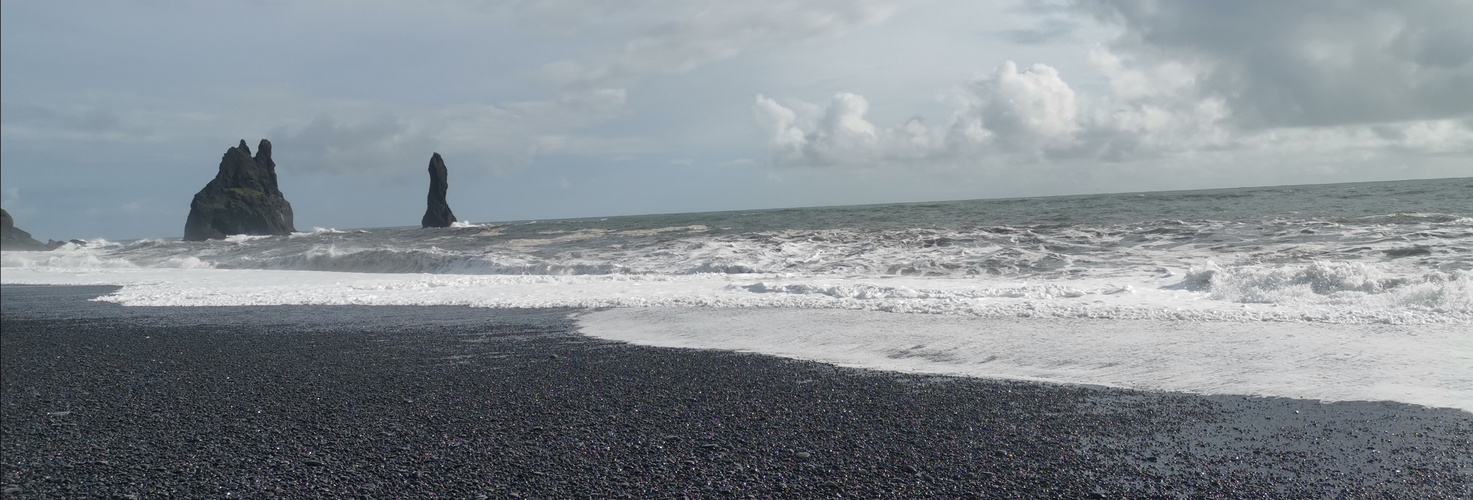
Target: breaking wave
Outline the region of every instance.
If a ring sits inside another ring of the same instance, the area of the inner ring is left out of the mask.
[[[660,296],[641,290],[575,292],[562,305],[686,304],[749,307],[839,308],[989,316],[1226,318],[1232,320],[1407,322],[1465,321],[1473,317],[1473,220],[1456,201],[1471,186],[1428,181],[1407,192],[1402,184],[1386,184],[1379,199],[1366,186],[1324,186],[1315,200],[1307,189],[1264,189],[799,209],[500,223],[458,223],[448,228],[314,229],[285,236],[239,236],[203,242],[157,239],[69,243],[54,252],[3,252],[7,283],[16,270],[57,275],[138,270],[190,269],[346,273],[392,276],[421,274],[445,277],[570,277],[558,286],[592,286],[602,277],[651,284],[675,277],[713,285],[716,291],[666,290]]]
[[[1239,266],[1224,267],[1209,261],[1206,265],[1191,269],[1181,281],[1167,288],[1204,292],[1208,298],[1230,302],[1293,305],[1318,304],[1371,306],[1383,308],[1403,308],[1464,315],[1473,314],[1473,272],[1458,270],[1447,272],[1436,271],[1414,276],[1393,276],[1374,265],[1350,262],[1315,261],[1307,265]]]

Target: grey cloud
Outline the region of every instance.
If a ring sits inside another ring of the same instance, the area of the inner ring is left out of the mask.
[[[999,35],[1006,40],[1019,44],[1042,44],[1069,37],[1078,27],[1077,23],[1058,19],[1047,19],[1034,28],[1002,31]]]
[[[826,0],[802,2],[765,0],[761,1],[649,2],[620,19],[640,28],[631,31],[637,35],[623,39],[617,51],[600,52],[578,59],[558,61],[546,65],[540,70],[543,76],[556,83],[577,88],[627,87],[649,76],[687,72],[701,65],[733,57],[754,47],[770,46],[843,33],[848,30],[880,22],[910,0]],[[577,2],[559,2],[560,10],[581,5]]]
[[[1222,97],[1231,109],[1234,122],[1243,127],[1326,126],[1460,117],[1473,113],[1473,42],[1473,5],[1451,0],[1418,0],[1395,2],[1368,0],[1323,1],[1165,2],[1149,0],[1075,0],[1074,5],[1102,20],[1122,26],[1126,33],[1111,44],[1112,50],[1148,62],[1178,62],[1202,65],[1205,69],[1198,84],[1203,95]]]
[[[324,110],[303,126],[277,126],[268,134],[283,158],[295,156],[302,168],[338,173],[385,174],[420,163],[437,151],[456,159],[456,166],[476,167],[504,175],[526,166],[539,154],[591,154],[632,148],[628,140],[591,138],[579,131],[616,115],[625,109],[625,91],[617,88],[566,94],[553,100],[508,102],[497,105],[465,105],[431,109],[402,107],[393,114],[363,115],[364,103],[341,103]]]
[[[122,119],[109,108],[92,106],[73,109],[60,109],[34,104],[18,104],[0,103],[0,119],[12,131],[24,131],[31,134],[43,135],[49,133],[77,135],[140,135],[147,132],[145,128],[126,125]]]
[[[526,122],[533,122],[565,129],[586,126],[612,117],[624,110],[628,93],[623,89],[606,89],[564,94],[555,100],[541,101],[528,101],[504,103],[500,107],[515,115],[515,119]]]
[[[392,116],[385,116],[357,123],[341,123],[332,116],[321,115],[300,129],[293,132],[283,128],[276,129],[271,134],[278,162],[291,167],[340,173],[384,173],[408,168],[429,157],[438,145],[432,134],[437,130],[412,127],[408,121]]]
[[[1070,12],[1071,7],[1068,3],[1069,0],[1020,0],[1011,9],[1023,13],[1038,15],[1050,15]]]
[[[1473,57],[1473,26],[1459,25],[1455,26],[1442,26],[1433,28],[1423,27],[1411,28],[1396,41],[1396,47],[1401,53],[1424,66],[1447,68],[1456,68],[1467,65]]]

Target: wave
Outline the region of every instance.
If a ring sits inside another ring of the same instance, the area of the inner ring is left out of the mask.
[[[314,227],[312,230],[304,232],[295,232],[289,235],[290,238],[299,238],[317,236],[328,234],[345,234],[348,232],[332,228]]]
[[[994,318],[1094,318],[1187,321],[1434,324],[1473,323],[1473,219],[1451,200],[1463,192],[1428,183],[1437,190],[1409,203],[1392,195],[1344,202],[1333,196],[1308,204],[1296,190],[1261,190],[1255,199],[1231,193],[1219,204],[1202,197],[1172,201],[1173,195],[940,203],[458,225],[433,231],[410,227],[351,230],[318,227],[288,236],[239,237],[203,242],[160,239],[119,242],[95,240],[49,252],[4,252],[5,283],[124,284],[114,300],[140,305],[390,304],[411,305],[452,304],[488,307],[669,307],[837,309]],[[1355,189],[1331,187],[1332,194]]]
[[[51,251],[41,252],[4,252],[0,257],[0,267],[19,269],[83,270],[136,269],[147,268],[174,269],[204,269],[217,267],[212,263],[192,256],[170,256],[154,260],[143,266],[127,258],[114,256],[97,250],[100,248],[119,246],[104,240],[89,241],[86,245],[68,244]],[[133,244],[147,246],[148,242]]]
[[[6,284],[117,284],[125,288],[104,299],[131,305],[209,306],[302,304],[423,305],[457,305],[481,307],[675,307],[837,309],[988,318],[1070,318],[1207,322],[1298,322],[1344,324],[1473,324],[1473,273],[1460,272],[1396,276],[1378,267],[1332,262],[1308,266],[1205,266],[1184,274],[1166,272],[1109,278],[1042,280],[1029,282],[992,278],[853,276],[841,277],[800,274],[521,274],[420,274],[405,268],[399,274],[285,271],[266,269],[210,269],[210,263],[183,259],[148,269],[125,263],[90,262],[85,272],[41,266],[5,270]],[[324,268],[323,261],[347,268],[355,260],[323,252],[312,265]],[[384,260],[366,254],[359,263],[375,263]]]
[[[1190,270],[1181,281],[1166,288],[1204,292],[1208,298],[1230,302],[1291,305],[1320,304],[1344,304],[1383,308],[1394,307],[1467,315],[1473,314],[1473,272],[1461,270],[1446,272],[1437,271],[1413,276],[1391,275],[1378,266],[1354,262],[1315,261],[1308,265],[1238,266],[1222,267],[1210,261],[1203,266]]]
[[[1040,226],[979,226],[955,228],[838,229],[735,232],[704,225],[655,226],[645,229],[570,226],[565,229],[548,229],[548,225],[470,225],[439,231],[396,229],[345,231],[323,227],[285,237],[241,236],[215,241],[142,240],[125,243],[96,242],[76,251],[93,253],[101,264],[173,267],[188,257],[218,268],[392,273],[479,274],[717,274],[787,273],[842,276],[1003,277],[1052,280],[1116,275],[1159,268],[1182,269],[1210,260],[1236,265],[1305,263],[1315,261],[1357,261],[1445,271],[1473,270],[1473,231],[1465,224],[1452,223],[1404,228],[1349,228],[1326,221],[1273,219],[1255,223],[1178,219],[1127,225],[1044,228]],[[1337,290],[1346,283],[1330,283],[1340,271],[1324,269],[1321,277],[1266,276],[1257,279],[1266,286],[1278,286],[1272,280],[1301,282],[1317,289]],[[57,262],[50,265],[85,268],[91,261]]]
[[[1079,287],[1062,284],[1049,284],[1030,286],[1014,286],[979,288],[960,290],[918,289],[902,286],[881,286],[864,283],[834,285],[805,283],[793,284],[759,282],[748,285],[730,285],[732,289],[740,288],[754,293],[813,294],[845,299],[879,300],[902,299],[925,299],[958,300],[990,298],[1058,299],[1063,298],[1078,298],[1090,295],[1112,295],[1131,292],[1133,288],[1129,286]]]
[[[1353,225],[1412,225],[1435,224],[1467,224],[1473,220],[1465,215],[1460,215],[1437,213],[1402,212],[1391,214],[1361,216],[1336,219],[1334,222]]]
[[[486,275],[546,275],[621,274],[621,266],[605,263],[581,263],[575,262],[555,264],[528,260],[514,255],[499,256],[494,254],[466,255],[433,247],[422,249],[342,249],[332,246],[320,246],[302,252],[276,256],[241,256],[217,267],[223,268],[371,273],[410,273]]]

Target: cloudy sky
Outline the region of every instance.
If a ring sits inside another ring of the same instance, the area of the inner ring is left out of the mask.
[[[450,204],[461,220],[494,221],[693,211],[1470,176],[1473,165],[1473,2],[1454,0],[1237,1],[1097,0],[780,0],[315,1],[16,1],[0,3],[0,168],[3,207],[40,239],[179,237],[194,193],[213,177],[222,154],[240,140],[271,139],[283,191],[294,206],[298,230],[416,225],[423,212],[429,156],[440,151],[450,168]]]

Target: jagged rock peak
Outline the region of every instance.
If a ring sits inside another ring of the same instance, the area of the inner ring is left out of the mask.
[[[238,146],[229,149],[222,157],[217,176],[195,195],[185,229],[184,240],[191,241],[222,238],[235,234],[268,235],[285,235],[295,231],[291,207],[278,187],[274,162],[271,158],[271,143],[263,138],[254,157],[245,141],[241,140]]]
[[[255,154],[254,159],[260,164],[269,168],[274,168],[275,165],[271,158],[272,152],[272,144],[267,139],[262,139],[258,145],[257,153]]]
[[[448,172],[442,157],[438,152],[432,154],[428,168],[430,179],[430,184],[427,196],[427,208],[422,220],[422,228],[441,227],[448,227],[457,220],[450,208],[446,199],[448,188]]]

